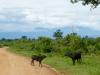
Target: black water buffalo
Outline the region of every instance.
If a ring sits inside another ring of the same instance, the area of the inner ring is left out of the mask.
[[[73,65],[75,65],[75,61],[77,60],[77,61],[81,62],[81,51],[79,50],[75,51],[67,51],[65,54],[65,56],[67,56],[71,58],[73,62]]]
[[[31,65],[34,65],[34,60],[38,61],[39,62],[39,66],[43,67],[42,66],[42,60],[47,57],[44,55],[32,55],[31,60],[32,58],[31,63]]]

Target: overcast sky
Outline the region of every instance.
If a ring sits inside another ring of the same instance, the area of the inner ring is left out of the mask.
[[[34,32],[41,31],[49,29],[69,27],[69,29],[72,25],[76,31],[80,31],[80,28],[84,28],[92,30],[92,32],[98,32],[99,36],[100,30],[100,6],[97,8],[91,11],[89,6],[82,6],[81,3],[74,4],[74,5],[70,3],[70,0],[0,0],[0,32]],[[85,29],[84,30],[85,32]]]

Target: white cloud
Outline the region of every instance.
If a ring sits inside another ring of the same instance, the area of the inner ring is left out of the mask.
[[[99,30],[100,31],[100,14],[99,15],[100,10],[99,7],[95,9],[92,11],[91,12],[89,7],[85,7],[78,3],[79,4],[74,4],[74,5],[70,3],[66,0],[0,0],[0,30],[5,31],[34,31],[36,27],[49,28],[57,28],[69,26],[74,25],[72,26],[79,27],[83,27],[90,28],[95,30]]]

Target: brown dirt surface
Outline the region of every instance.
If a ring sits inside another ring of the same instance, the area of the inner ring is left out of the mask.
[[[42,67],[42,68],[38,66],[38,64],[39,63],[35,62],[35,66],[31,66],[30,62],[31,60],[27,58],[20,56],[18,56],[7,51],[6,52],[6,48],[0,48],[0,75],[58,75],[58,73],[50,68],[49,68],[45,66]]]

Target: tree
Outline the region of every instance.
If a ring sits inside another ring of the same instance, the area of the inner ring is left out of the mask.
[[[98,37],[94,40],[96,41],[96,46],[97,50],[100,50],[100,37]]]
[[[83,5],[91,5],[92,8],[96,8],[100,3],[100,0],[71,0],[72,3],[76,3],[81,1]]]
[[[68,49],[71,50],[76,50],[81,48],[82,47],[81,43],[82,45],[81,41],[81,37],[76,34],[78,33],[70,33],[72,34],[67,34],[69,35],[65,36],[64,41],[64,45],[67,46]]]
[[[87,45],[88,52],[91,53],[95,53],[96,49],[94,45],[89,45],[88,47]]]
[[[59,28],[56,32],[54,32],[53,38],[54,36],[57,40],[58,39],[62,38],[62,34],[63,34]]]
[[[22,36],[21,39],[26,40],[27,40],[27,36]]]
[[[51,45],[52,39],[51,39],[47,37],[39,37],[35,42],[35,49],[39,51],[41,52],[39,53],[45,52],[43,53],[48,53],[52,51],[52,46]]]

